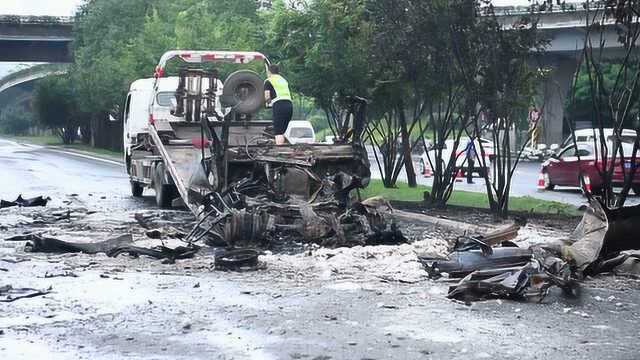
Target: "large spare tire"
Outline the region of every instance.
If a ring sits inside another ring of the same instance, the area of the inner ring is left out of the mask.
[[[264,82],[256,72],[248,70],[239,70],[229,75],[224,83],[223,94],[221,101],[223,107],[233,107],[238,112],[244,114],[251,114],[257,112],[264,104]]]

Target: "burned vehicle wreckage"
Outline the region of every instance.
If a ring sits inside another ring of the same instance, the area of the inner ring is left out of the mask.
[[[392,251],[420,273],[417,279],[447,277],[458,282],[449,288],[448,298],[467,301],[497,298],[542,301],[553,286],[570,295],[577,296],[580,282],[587,276],[615,271],[622,266],[640,268],[639,254],[626,251],[640,249],[637,239],[640,205],[611,211],[594,197],[572,235],[526,246],[516,240],[521,223],[483,233],[490,225],[479,226],[414,212],[394,211],[384,199],[376,198],[359,201],[359,190],[367,186],[371,177],[369,160],[363,141],[366,119],[367,101],[358,97],[344,99],[342,115],[329,122],[336,137],[333,144],[297,144],[275,145],[269,120],[261,120],[259,114],[263,106],[264,84],[258,73],[252,70],[229,71],[229,64],[248,65],[254,61],[268,62],[262,54],[249,52],[170,51],[162,57],[154,78],[133,85],[125,107],[125,161],[134,196],[140,196],[142,187],[154,188],[158,205],[181,203],[195,215],[195,227],[189,214],[186,227],[169,229],[167,238],[179,241],[181,246],[157,246],[153,248],[138,246],[131,233],[99,242],[71,243],[40,233],[25,233],[5,240],[26,241],[29,251],[48,253],[77,252],[92,254],[147,256],[169,262],[194,257],[204,243],[214,247],[215,268],[233,269],[245,264],[257,269],[258,251],[253,248],[276,249],[283,243],[312,243],[329,248],[408,243],[395,221],[426,226],[404,227],[406,234],[416,231],[422,239],[390,249],[381,249],[380,258],[387,257]],[[162,240],[162,230],[146,224],[142,214],[134,218],[144,230],[145,239]],[[3,203],[3,207],[46,205],[48,198],[20,199]],[[52,215],[42,221],[72,221],[71,209],[65,213]],[[441,226],[449,228],[438,239],[423,235]],[[419,249],[438,249],[431,254],[416,255]],[[173,67],[178,75],[165,77],[166,68]],[[449,237],[463,233],[453,245]],[[223,83],[219,78],[222,72],[230,72]],[[362,258],[376,257],[367,252]],[[368,252],[372,249],[348,249]],[[326,253],[326,261],[335,255]],[[383,272],[401,263],[395,262]]]
[[[355,98],[348,99],[344,116],[332,125],[337,139],[333,144],[289,144],[276,146],[270,133],[271,121],[258,119],[257,113],[264,107],[264,82],[254,70],[238,70],[228,75],[223,86],[218,65],[228,69],[231,64],[248,64],[254,61],[270,64],[263,54],[252,52],[171,51],[164,54],[157,68],[149,108],[149,125],[142,131],[126,133],[127,162],[132,184],[154,186],[157,198],[167,192],[167,186],[174,186],[186,206],[197,216],[197,226],[184,239],[190,244],[203,239],[210,244],[237,246],[263,242],[275,234],[294,233],[308,242],[316,242],[326,246],[359,245],[389,241],[402,238],[398,231],[387,223],[377,209],[361,203],[352,202],[352,191],[366,187],[370,178],[369,161],[362,139],[366,118],[366,100]],[[157,98],[167,80],[176,84],[170,112],[159,110]],[[178,77],[165,77],[165,70],[177,61]]]

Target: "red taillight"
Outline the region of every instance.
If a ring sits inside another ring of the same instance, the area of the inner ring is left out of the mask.
[[[153,115],[154,114],[149,114],[149,124],[153,125],[155,122]]]

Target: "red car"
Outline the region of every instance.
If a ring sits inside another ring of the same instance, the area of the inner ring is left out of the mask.
[[[597,169],[596,164],[602,169],[602,161],[601,157],[597,156],[592,143],[578,143],[577,148],[572,144],[567,146],[561,150],[561,152],[542,164],[540,179],[538,184],[539,188],[547,190],[553,190],[556,185],[561,186],[582,187],[581,180],[585,185],[585,190],[595,194],[599,193],[602,189],[603,185],[603,181]],[[632,156],[633,146],[629,144],[623,144],[623,148],[625,156],[624,163],[624,172],[629,173],[632,168]],[[618,159],[614,169],[613,178],[613,185],[621,187],[624,182],[624,174]],[[632,189],[636,195],[640,195],[640,169],[636,169],[632,183]],[[636,167],[640,167],[640,151],[638,151],[636,162]],[[611,165],[609,160],[606,165]],[[612,145],[609,145],[609,149],[612,149]],[[579,154],[580,160],[577,159]]]

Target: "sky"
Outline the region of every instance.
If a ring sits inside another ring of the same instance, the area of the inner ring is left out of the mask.
[[[21,15],[39,15],[62,16],[69,16],[74,14],[76,7],[84,1],[82,0],[0,0],[0,14]],[[494,0],[494,4],[499,6],[512,5],[526,5],[530,2],[527,0]],[[129,0],[121,0],[125,1]]]
[[[17,15],[38,15],[61,16],[70,16],[74,14],[75,10],[83,1],[81,0],[0,0],[0,14]]]

